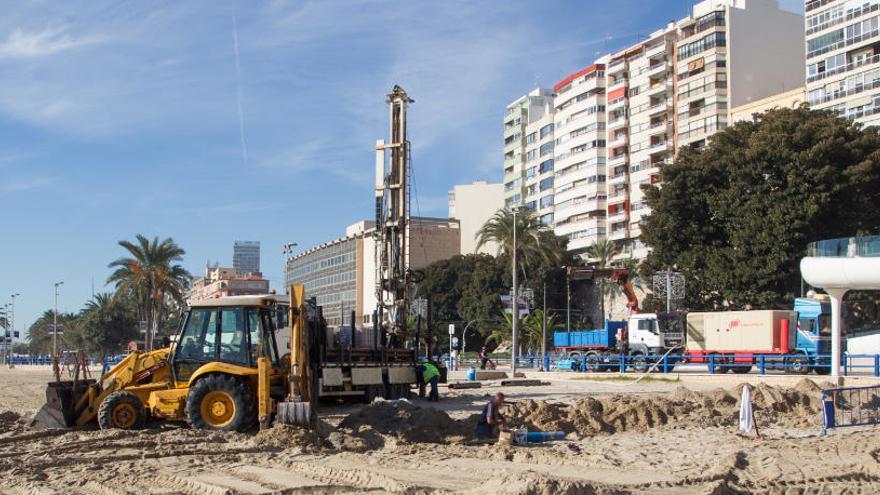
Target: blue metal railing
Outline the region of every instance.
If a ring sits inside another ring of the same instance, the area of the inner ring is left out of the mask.
[[[847,387],[824,389],[822,393],[823,427],[822,432],[823,436],[828,429],[854,426],[877,425],[880,421],[880,385],[861,387]]]
[[[811,356],[800,354],[781,355],[777,354],[715,354],[698,357],[678,354],[657,355],[607,355],[597,359],[590,356],[540,355],[529,355],[517,356],[517,368],[525,370],[536,370],[540,368],[551,371],[590,372],[612,372],[617,373],[642,372],[653,366],[656,373],[668,373],[685,370],[706,370],[710,374],[757,372],[760,376],[775,371],[803,374],[813,372],[823,375],[830,374],[831,356],[826,354]],[[866,375],[880,377],[880,354],[842,354],[841,371],[843,375]],[[464,358],[459,360],[459,369],[464,369],[470,366],[480,367],[480,358]],[[498,366],[510,367],[510,358],[493,356],[491,360]]]

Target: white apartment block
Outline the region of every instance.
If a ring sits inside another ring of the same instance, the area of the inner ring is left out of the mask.
[[[812,109],[827,109],[866,125],[877,125],[880,121],[880,0],[807,0],[805,4],[806,71],[806,88],[808,103]]]
[[[478,181],[471,184],[461,185],[455,185],[448,193],[448,218],[458,220],[460,231],[460,248],[459,253],[463,255],[472,254],[484,254],[495,255],[498,251],[498,243],[491,242],[477,249],[477,236],[479,231],[487,221],[491,219],[494,214],[504,206],[503,184],[491,184],[484,181]]]
[[[536,184],[538,179],[539,158],[552,158],[552,141],[553,137],[552,120],[553,102],[553,90],[544,88],[538,88],[507,106],[504,121],[504,186],[505,204],[510,207],[524,204],[528,186]],[[540,156],[540,147],[550,141],[551,154]],[[532,196],[537,205],[538,190]],[[531,176],[527,177],[528,169],[532,170]]]
[[[553,87],[556,91],[554,124],[556,148],[555,155],[555,195],[554,230],[558,235],[569,237],[569,250],[582,250],[606,235],[606,204],[607,196],[606,175],[606,87],[605,64],[596,63],[562,80]]]
[[[508,106],[505,121],[505,198],[508,205],[521,205],[536,209],[544,220],[551,218],[556,234],[569,237],[569,250],[579,252],[603,237],[619,242],[624,256],[643,257],[648,253],[639,240],[641,221],[648,212],[640,186],[659,183],[661,168],[672,161],[679,146],[705,146],[712,134],[728,126],[731,109],[803,86],[803,16],[779,9],[777,0],[704,0],[694,6],[691,15],[656,31],[633,46],[598,59],[596,63],[560,81],[552,91],[537,89]],[[519,131],[526,137],[538,127],[545,129],[550,118],[543,109],[526,123],[521,119],[531,115],[534,97],[552,98],[553,138],[555,142],[554,163],[531,169],[540,163],[528,160],[532,144],[507,141]],[[550,166],[554,168],[552,208],[548,208],[541,182],[546,186]],[[517,161],[517,148],[527,157]]]

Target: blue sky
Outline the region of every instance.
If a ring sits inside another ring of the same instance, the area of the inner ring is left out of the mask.
[[[372,215],[373,146],[388,133],[384,97],[393,84],[401,84],[416,101],[409,115],[419,210],[425,215],[446,216],[446,193],[452,184],[501,179],[501,119],[506,105],[538,84],[548,86],[592,62],[599,55],[634,43],[637,38],[689,13],[691,0],[473,1],[413,2],[322,1],[54,2],[46,1],[0,1],[0,216],[4,240],[0,246],[0,303],[17,291],[16,328],[23,329],[53,304],[53,282],[64,280],[59,310],[78,311],[92,293],[106,290],[107,264],[124,253],[116,241],[137,235],[172,237],[188,252],[183,265],[198,275],[209,258],[230,266],[234,239],[261,240],[263,269],[275,287],[281,279],[281,243],[296,242],[304,248],[341,235],[346,225]],[[799,9],[800,0],[783,0],[786,8]]]

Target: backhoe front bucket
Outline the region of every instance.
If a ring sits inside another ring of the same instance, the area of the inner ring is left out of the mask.
[[[298,402],[279,402],[277,405],[276,421],[280,423],[301,426],[307,428],[312,428],[312,411],[310,402]]]
[[[47,401],[33,418],[31,425],[49,429],[57,429],[70,428],[76,424],[77,413],[74,409],[77,403],[95,381],[91,380],[81,380],[76,382],[70,381],[51,382],[47,385],[46,394]]]

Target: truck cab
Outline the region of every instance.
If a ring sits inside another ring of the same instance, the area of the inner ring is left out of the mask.
[[[830,354],[831,316],[830,299],[824,295],[817,295],[813,297],[795,299],[793,310],[797,312],[797,329],[794,350],[812,356]]]
[[[630,351],[637,351],[646,354],[664,354],[668,349],[679,346],[682,341],[682,316],[677,313],[642,313],[631,315],[628,320],[628,346]]]

